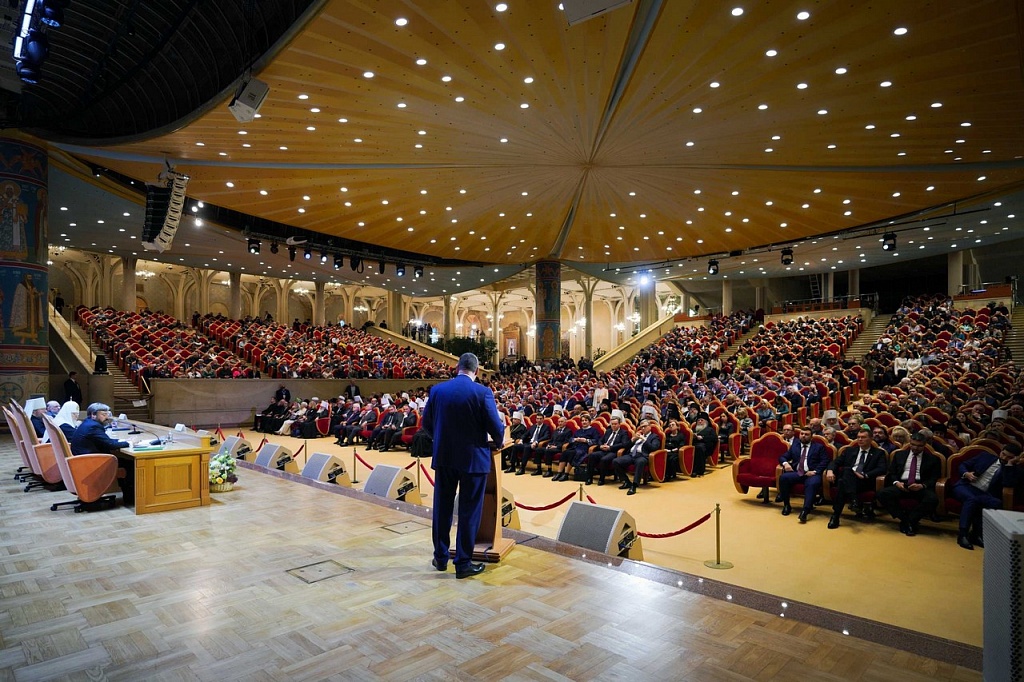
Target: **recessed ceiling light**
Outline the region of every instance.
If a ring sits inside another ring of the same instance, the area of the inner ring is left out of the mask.
[[[395,24],[400,27],[406,26],[408,24],[408,20],[405,18],[400,18],[402,17],[395,19]]]
[[[316,107],[314,107],[310,109],[311,114],[312,113],[320,113],[320,108]]]
[[[826,115],[828,114],[828,110],[826,109],[820,109],[817,111],[818,115]]]
[[[529,108],[530,105],[527,103],[521,103],[520,106],[521,109],[525,109]]]
[[[961,127],[970,127],[972,123],[968,122],[963,122],[959,125],[961,125]]]
[[[363,77],[368,79],[372,79],[375,75],[374,72],[370,71],[366,71],[363,73]]]
[[[264,189],[259,191],[260,195],[264,196],[268,195],[268,191]]]
[[[506,143],[508,142],[508,138],[500,138],[499,142],[500,141],[502,143]]]
[[[395,105],[399,108],[406,108],[407,104],[404,102],[400,102]]]
[[[456,96],[454,99],[455,102],[459,103],[463,102],[465,98],[461,96]]]
[[[309,95],[307,94],[300,94],[296,97],[301,100],[307,100],[309,97]]]
[[[798,88],[796,89],[805,89],[809,86],[805,83],[798,83],[796,87]]]
[[[346,118],[339,118],[338,121],[339,123],[343,123],[343,124],[348,122],[348,119]]]
[[[739,7],[734,7],[731,11],[732,16],[738,17],[742,15],[744,12],[743,8]]]
[[[720,87],[720,83],[716,81],[713,81],[708,85],[712,88],[716,88]]]
[[[416,64],[422,66],[427,64],[427,60],[424,58],[419,58],[416,60]]]
[[[508,9],[508,5],[505,3],[499,3],[495,6],[495,10],[498,12],[504,12]]]
[[[847,73],[847,68],[845,67],[837,67],[834,72],[838,75],[843,75]]]
[[[898,36],[902,36],[908,33],[908,29],[904,27],[899,27],[895,29],[894,29],[893,33]]]
[[[774,49],[770,49],[765,52],[766,57],[773,57],[777,56],[778,52],[778,51]]]
[[[875,124],[867,124],[865,127],[865,129],[870,130],[872,130],[876,128]]]
[[[698,107],[695,107],[692,111],[694,112],[692,113],[698,114],[702,113],[702,108]]]
[[[759,110],[766,110],[768,107],[768,105],[766,104],[759,104],[758,107]]]
[[[933,102],[930,106],[933,108],[939,108],[943,106],[941,102]]]
[[[504,43],[499,42],[494,45],[494,49],[497,51],[501,51],[505,49],[505,47],[506,47]]]
[[[797,14],[797,19],[802,21],[806,20],[810,17],[810,13],[806,11],[802,11]]]

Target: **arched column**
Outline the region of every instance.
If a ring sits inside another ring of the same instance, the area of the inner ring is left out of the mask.
[[[312,321],[314,325],[321,326],[325,324],[326,296],[326,287],[323,281],[318,281],[313,283],[315,288],[314,295]]]
[[[658,302],[656,291],[656,282],[652,279],[650,282],[639,287],[639,302],[640,328],[644,329],[653,324],[659,319]]]
[[[229,315],[233,320],[242,319],[241,272],[229,272]]]
[[[120,260],[122,271],[122,280],[121,299],[118,306],[119,310],[131,312],[136,310],[136,279],[137,259],[132,257],[122,257]]]
[[[599,282],[597,278],[585,276],[578,279],[583,292],[583,316],[586,323],[584,327],[584,355],[588,358],[593,359],[593,325],[594,321],[593,304],[593,299],[594,293]]]
[[[722,284],[722,306],[721,315],[730,315],[733,311],[733,293],[732,280],[727,279],[723,279]]]

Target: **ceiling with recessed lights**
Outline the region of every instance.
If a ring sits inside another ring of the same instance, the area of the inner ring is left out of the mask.
[[[1015,217],[1024,211],[1024,89],[1019,4],[1012,1],[892,3],[637,1],[571,27],[554,0],[458,3],[331,0],[292,33],[256,75],[271,87],[258,119],[240,125],[220,99],[171,131],[114,146],[84,139],[55,145],[68,155],[140,180],[153,180],[168,157],[190,178],[189,198],[333,238],[474,263],[489,276],[460,279],[456,291],[506,276],[538,260],[551,258],[613,281],[650,266],[660,276],[706,278],[709,258],[720,262],[719,276],[772,276],[863,267],[1020,238]],[[195,226],[201,209],[182,222],[174,248],[182,262],[213,267],[210,257],[232,256],[230,268],[259,269],[239,234],[225,234],[229,255],[214,226]],[[884,253],[879,242],[885,232],[897,233],[899,249]],[[774,252],[792,246],[795,263],[785,267]],[[41,124],[34,129],[41,138],[61,138]],[[207,241],[202,255],[181,246]],[[288,274],[282,248],[277,269]],[[422,293],[441,293],[436,281]],[[346,268],[339,274],[363,281]]]

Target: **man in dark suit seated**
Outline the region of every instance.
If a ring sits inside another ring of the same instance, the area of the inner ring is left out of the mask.
[[[516,475],[524,475],[526,464],[532,456],[536,459],[537,468],[534,475],[542,475],[540,461],[542,448],[551,438],[551,430],[545,420],[541,419],[527,429],[521,443],[513,446],[511,463],[514,467],[518,461],[518,468],[515,472]]]
[[[1002,505],[1002,491],[1004,487],[1014,487],[1018,480],[1018,466],[1021,462],[1021,446],[1012,443],[1003,446],[998,457],[987,452],[979,454],[961,463],[957,472],[961,478],[952,488],[952,496],[963,504],[959,520],[958,546],[972,551],[975,545],[984,547],[982,532],[982,509],[1000,509]]]
[[[621,417],[614,416],[610,418],[609,427],[602,437],[596,449],[587,456],[587,467],[586,480],[587,484],[592,483],[595,472],[598,476],[598,486],[604,485],[604,478],[614,459],[622,454],[629,445],[629,436],[625,429],[621,427]]]
[[[504,473],[513,473],[516,469],[516,460],[518,449],[521,449],[522,444],[527,432],[527,428],[523,422],[524,414],[521,410],[512,413],[509,434],[511,442],[508,446],[502,449],[502,467]]]
[[[822,488],[823,475],[829,463],[829,458],[824,446],[819,442],[814,441],[810,427],[800,427],[798,438],[794,440],[789,449],[778,459],[783,468],[779,483],[779,494],[783,503],[782,516],[791,514],[790,496],[793,485],[801,482],[804,486],[804,503],[799,516],[799,523],[806,523],[809,512],[813,509],[813,502]]]
[[[403,431],[406,428],[415,426],[417,421],[417,416],[408,403],[402,406],[397,414],[400,415],[400,419],[396,417],[397,427],[386,429],[383,434],[383,444],[379,451],[383,452],[389,451],[395,445],[395,440],[399,441]]]
[[[638,426],[629,450],[621,456],[614,459],[613,463],[616,479],[622,479],[621,489],[628,489],[627,495],[635,495],[637,487],[641,482],[648,464],[650,454],[661,447],[661,440],[657,433],[652,431],[650,421],[644,419]],[[632,484],[629,480],[627,470],[630,465],[635,466]]]
[[[592,425],[590,416],[584,412],[578,418],[580,426],[571,436],[568,445],[562,454],[559,463],[558,470],[552,478],[554,482],[569,480],[569,466],[577,470],[586,462],[590,448],[597,445],[601,439],[601,433]]]
[[[700,412],[693,425],[693,434],[694,456],[692,476],[699,478],[705,475],[707,462],[711,457],[718,442],[718,434],[712,425],[709,417],[706,413]]]
[[[564,413],[558,413],[557,426],[546,445],[538,450],[536,458],[537,473],[541,473],[542,461],[547,464],[547,470],[543,473],[543,477],[553,477],[553,461],[556,455],[561,457],[563,449],[569,442],[574,432],[569,425]]]
[[[104,428],[112,419],[110,406],[102,403],[92,403],[87,407],[85,420],[75,429],[69,443],[73,455],[79,455],[101,453],[116,454],[120,449],[131,447],[129,442],[110,438]],[[118,465],[126,471],[125,477],[118,479],[123,495],[123,503],[127,506],[134,506],[134,459],[118,455]]]
[[[828,465],[825,476],[833,486],[833,512],[828,524],[829,529],[839,528],[840,518],[847,499],[859,519],[865,515],[858,502],[858,495],[862,492],[874,490],[877,477],[886,474],[887,463],[885,450],[873,443],[872,430],[865,424],[858,433],[857,440],[841,450],[839,456]]]
[[[936,509],[938,501],[934,488],[941,473],[942,465],[940,458],[926,450],[925,445],[931,437],[931,433],[923,429],[912,434],[909,448],[896,451],[893,455],[885,481],[886,485],[878,494],[878,502],[892,517],[900,519],[900,531],[909,537],[918,534],[920,520],[931,515]],[[904,510],[901,503],[908,500],[912,503],[910,509]]]

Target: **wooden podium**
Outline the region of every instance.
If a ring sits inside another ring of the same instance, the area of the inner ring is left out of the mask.
[[[498,450],[492,453],[492,465],[487,480],[481,520],[472,557],[474,561],[491,562],[500,562],[515,546],[515,540],[502,537],[502,515],[501,511],[502,495],[500,458],[502,452]],[[449,555],[454,558],[456,549],[452,547]]]

